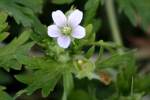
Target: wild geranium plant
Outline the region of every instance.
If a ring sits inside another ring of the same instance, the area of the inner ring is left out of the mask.
[[[133,25],[140,24],[142,29],[146,31],[150,24],[148,20],[149,16],[150,4],[149,0],[82,0],[51,0],[50,2],[47,0],[0,0],[0,100],[141,100],[150,93],[150,80],[149,75],[142,74],[137,71],[135,50],[127,49],[124,44],[120,31],[116,14],[119,16],[118,10],[125,16],[126,15]],[[104,32],[110,28],[108,36],[109,39],[101,38],[102,35],[101,26],[105,28]],[[102,19],[99,12],[103,6],[108,17],[103,19]],[[108,22],[105,26],[105,21]],[[148,6],[143,6],[145,4]]]

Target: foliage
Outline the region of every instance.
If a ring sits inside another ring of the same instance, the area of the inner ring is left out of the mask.
[[[12,100],[14,99],[10,96],[4,91],[5,87],[1,86],[0,87],[0,100]]]
[[[143,1],[139,0],[117,0],[118,3],[121,10],[122,11],[124,12],[134,26],[140,25],[145,31],[148,31],[148,29],[150,25],[150,20],[149,16],[150,14],[148,13],[150,9],[150,4],[149,6],[150,1],[148,0],[141,0]]]
[[[8,27],[8,24],[4,21],[6,21],[8,15],[5,13],[1,11],[0,14],[0,41],[2,41],[10,34],[8,32],[4,32],[7,27]]]
[[[32,46],[33,46],[33,42],[32,42],[25,44],[24,44],[28,39],[30,35],[30,31],[25,31],[27,32],[23,32],[19,38],[13,40],[12,42],[5,46],[1,48],[0,49],[1,54],[0,55],[0,63],[3,68],[4,66],[4,69],[9,70],[11,68],[18,69],[18,71],[21,67],[21,63],[18,63],[17,59],[16,61],[17,56],[22,55],[27,55],[27,53]],[[8,62],[9,60],[9,64]]]
[[[94,29],[96,32],[99,28],[101,23],[101,20],[97,18],[95,18],[97,10],[100,4],[100,0],[88,0],[85,5],[84,7],[85,13],[85,17],[84,24],[87,25],[90,23],[94,25],[92,26],[95,26]]]
[[[23,1],[25,0],[10,0],[12,1],[8,0],[0,0],[0,9],[4,10],[4,11],[8,12],[9,15],[13,17],[14,17],[14,18],[19,25],[20,23],[24,25],[22,26],[29,27],[33,27],[36,32],[40,34],[44,34],[45,33],[44,29],[45,29],[43,25],[41,24],[36,15],[36,13],[37,13],[41,12],[42,6],[41,7],[42,1],[43,0],[37,0],[39,1],[35,0],[35,1],[32,0],[32,2],[29,0]]]

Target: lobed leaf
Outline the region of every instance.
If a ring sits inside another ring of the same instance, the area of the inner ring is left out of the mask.
[[[0,100],[13,100],[13,98],[3,90],[5,88],[1,86],[0,87]]]
[[[117,2],[121,10],[122,11],[124,12],[134,26],[140,25],[145,31],[148,31],[148,29],[150,26],[150,16],[149,18],[150,14],[149,15],[150,7],[150,1],[148,0],[117,0]]]
[[[14,39],[12,42],[7,45],[0,48],[0,63],[1,67],[3,67],[5,69],[9,70],[10,68],[17,69],[17,70],[21,68],[21,63],[19,63],[19,62],[16,58],[18,57],[16,56],[23,55],[27,55],[28,53],[28,52],[33,45],[34,44],[33,42],[25,44],[25,42],[29,39],[31,32],[32,31],[26,31],[22,33],[19,37]]]
[[[42,34],[46,33],[46,29],[45,28],[38,19],[35,13],[40,12],[42,7],[41,6],[42,2],[41,4],[42,0],[38,0],[38,1],[36,0],[36,2],[32,0],[0,0],[0,9],[5,11],[8,12],[9,15],[13,17],[14,17],[15,21],[19,24],[21,23],[22,25],[26,27],[30,27],[34,28],[34,29],[37,33]]]

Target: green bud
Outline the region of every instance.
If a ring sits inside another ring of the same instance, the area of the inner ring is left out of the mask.
[[[92,79],[95,68],[95,64],[90,60],[88,59],[80,59],[76,61],[75,64],[76,72],[75,72],[77,77],[80,79],[85,77],[89,77],[87,78]]]

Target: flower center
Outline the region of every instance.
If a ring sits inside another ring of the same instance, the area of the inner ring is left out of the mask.
[[[65,35],[70,35],[72,31],[71,27],[66,26],[62,28],[61,32]]]

